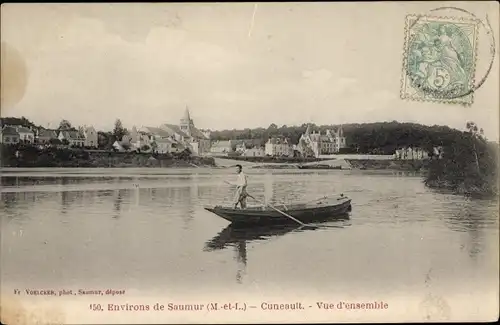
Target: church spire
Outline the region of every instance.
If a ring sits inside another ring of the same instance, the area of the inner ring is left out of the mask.
[[[187,104],[186,106],[183,118],[180,121],[180,129],[188,135],[191,136],[191,133],[194,128],[194,123],[190,116],[190,114]]]
[[[310,135],[311,131],[310,130],[310,124],[308,124],[305,132],[306,135]]]
[[[190,114],[187,104],[186,106],[183,119],[187,121],[188,123],[191,120],[190,115]]]

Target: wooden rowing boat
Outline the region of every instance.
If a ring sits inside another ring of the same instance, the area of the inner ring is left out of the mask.
[[[299,203],[286,206],[284,205],[275,206],[280,210],[300,221],[304,223],[319,222],[336,216],[343,217],[351,211],[351,199],[343,195],[339,197],[326,198],[310,203]],[[253,207],[248,207],[244,209],[229,207],[216,206],[214,207],[205,207],[205,210],[211,212],[235,225],[262,225],[295,223],[292,219],[288,218],[274,208],[261,206]]]

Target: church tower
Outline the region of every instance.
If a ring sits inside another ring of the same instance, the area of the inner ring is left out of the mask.
[[[305,135],[309,136],[311,133],[310,129],[310,125],[308,123],[305,133]]]
[[[194,124],[192,118],[191,120],[190,115],[188,107],[186,105],[186,107],[183,118],[181,118],[180,123],[180,129],[185,133],[190,136],[192,136],[192,134],[191,133],[194,128]]]

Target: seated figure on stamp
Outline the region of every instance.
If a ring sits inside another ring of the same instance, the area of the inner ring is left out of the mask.
[[[451,29],[448,28],[444,25],[440,25],[438,32],[438,37],[434,41],[435,45],[439,50],[441,54],[441,62],[447,66],[451,74],[457,74],[458,79],[463,79],[467,76],[464,70],[464,63],[459,51],[457,51],[450,36],[452,35]]]
[[[425,34],[420,34],[420,41],[414,52],[416,71],[414,72],[417,79],[421,79],[421,82],[429,84],[433,88],[443,88],[450,84],[457,86],[465,85],[467,79],[467,75],[464,69],[462,57],[454,45],[450,36],[451,30],[442,24],[438,29],[434,37],[429,37]]]

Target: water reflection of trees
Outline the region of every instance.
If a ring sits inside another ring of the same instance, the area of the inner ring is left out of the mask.
[[[120,189],[115,191],[114,203],[114,207],[115,213],[114,218],[119,218],[121,214],[123,201],[124,201],[125,196],[129,197],[130,196],[127,189]]]
[[[407,171],[405,170],[401,171],[397,171],[391,170],[391,174],[395,176],[402,177],[411,177],[420,176],[423,174],[419,171]]]
[[[324,193],[328,193],[329,189],[325,190],[317,183],[316,179],[310,179],[310,176],[316,174],[304,174],[302,175],[295,175],[304,177],[305,178],[294,177],[293,179],[285,178],[280,179],[276,177],[276,175],[269,176],[264,178],[264,192],[263,194],[266,202],[278,206],[286,205],[300,201],[307,201],[318,198],[325,195]]]
[[[136,181],[134,183],[137,188],[131,191],[135,193],[136,199],[136,203],[142,202],[146,205],[153,204],[159,206],[164,209],[165,213],[171,216],[180,216],[185,223],[186,228],[193,218],[196,202],[199,196],[199,187],[197,180],[193,180],[190,176],[181,176],[183,177],[170,178],[164,179],[166,187],[159,186],[155,187],[149,187],[141,188],[141,183]],[[182,180],[182,183],[169,185],[168,183],[174,180],[178,180]]]
[[[255,186],[251,189],[254,191],[253,195],[261,200],[267,204],[278,205],[287,204],[293,201],[293,199],[297,199],[294,192],[294,187],[290,181],[276,181],[276,177],[270,171],[269,174],[264,176],[263,181],[263,190],[260,184],[250,184]],[[298,182],[295,180],[293,183],[297,187]],[[254,201],[253,204],[260,204]]]
[[[125,208],[131,209],[133,204],[138,205],[140,201],[147,205],[153,204],[165,208],[165,213],[177,215],[183,219],[187,228],[189,224],[193,219],[196,207],[200,200],[211,195],[214,189],[210,186],[199,186],[197,177],[184,176],[177,178],[169,178],[164,181],[168,182],[172,179],[177,180],[181,179],[182,183],[177,183],[167,187],[148,187],[149,178],[145,179],[146,188],[141,188],[141,183],[138,178],[128,177],[126,182],[123,177],[116,177],[106,181],[107,185],[114,184],[118,187],[123,187],[124,183],[126,188],[110,189],[80,189],[79,184],[83,184],[93,183],[102,182],[101,178],[81,177],[40,177],[36,179],[28,177],[23,183],[35,184],[39,181],[45,185],[49,182],[48,191],[29,191],[1,192],[2,204],[9,215],[13,215],[20,205],[27,208],[32,207],[39,203],[41,196],[45,197],[45,201],[57,202],[56,210],[63,214],[76,207],[92,207],[105,201],[110,202],[113,210],[112,216],[118,217],[123,214]],[[9,181],[2,177],[3,184],[15,184],[17,177],[8,177]]]
[[[61,192],[61,212],[62,214],[66,214],[67,211],[71,202],[71,196],[70,196],[68,191],[65,191],[64,188]],[[64,177],[58,179],[61,185],[64,186],[68,184],[69,182],[68,178]]]
[[[30,214],[26,214],[25,212],[31,209],[38,209],[41,203],[50,202],[58,202],[60,198],[60,193],[56,192],[40,192],[30,191],[28,192],[2,192],[1,194],[2,210],[7,218],[20,218],[25,217]]]
[[[93,177],[71,176],[67,176],[63,174],[57,177],[51,176],[2,176],[0,180],[2,187],[20,187],[38,185],[61,185],[63,179],[66,184],[71,184],[94,183],[109,183],[118,178],[102,176],[104,177]]]
[[[61,213],[65,214],[71,207],[72,206],[83,206],[84,198],[85,191],[78,190],[70,191],[66,190],[62,190],[60,193],[61,197]]]
[[[113,195],[114,191],[110,190],[98,190],[94,191],[90,191],[91,194],[94,198],[94,194],[96,198],[100,198],[109,197]]]
[[[19,185],[19,177],[14,176],[8,177],[2,176],[4,177],[0,177],[0,180],[2,188],[5,187],[18,187]]]
[[[31,177],[7,176],[1,176],[1,183],[2,187],[18,187],[22,186],[43,185],[47,185],[58,184],[58,179],[53,177],[48,177],[38,176],[34,177],[30,176]]]
[[[480,253],[488,238],[485,232],[485,228],[498,228],[498,202],[487,200],[466,199],[461,202],[456,202],[446,207],[444,219],[445,225],[450,229],[454,231],[468,233],[467,243],[462,244],[462,248],[467,247],[469,255],[474,260]]]
[[[18,207],[19,201],[20,192],[3,192],[1,193],[2,209],[7,217],[11,218],[12,217],[19,211],[17,205]]]

